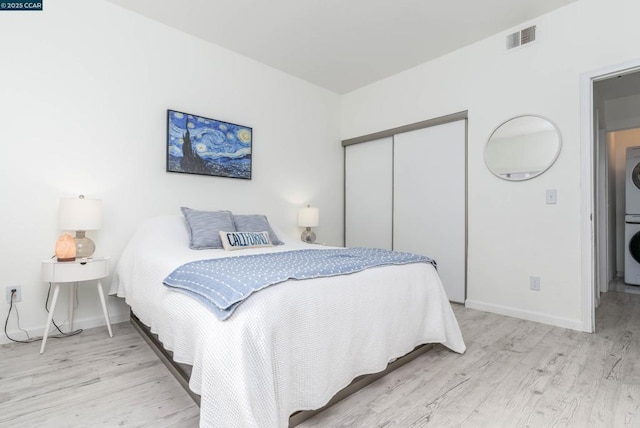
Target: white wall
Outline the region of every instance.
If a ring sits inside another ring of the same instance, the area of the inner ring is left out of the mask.
[[[605,150],[606,166],[604,171],[600,171],[601,174],[606,174],[606,188],[602,188],[603,191],[598,194],[601,199],[605,201],[606,207],[602,207],[601,215],[606,215],[607,221],[606,229],[600,232],[606,233],[606,245],[607,268],[605,274],[605,282],[600,282],[600,289],[603,293],[609,290],[609,283],[617,277],[623,275],[624,262],[619,263],[617,254],[618,243],[616,213],[619,198],[616,192],[615,145],[610,143],[610,140],[604,130],[599,129],[599,145],[606,145]],[[619,264],[622,265],[620,270]]]
[[[640,95],[629,95],[631,96],[622,97],[604,101],[604,109],[607,131],[614,131],[640,127]]]
[[[299,233],[296,223],[297,209],[308,202],[321,209],[321,225],[316,230],[319,241],[337,244],[342,243],[343,167],[339,133],[339,96],[223,49],[174,30],[102,0],[63,0],[46,3],[44,12],[3,12],[0,16],[0,44],[3,56],[0,71],[0,110],[3,150],[0,187],[3,203],[0,213],[3,235],[0,262],[0,290],[4,297],[5,285],[21,284],[23,301],[19,303],[21,326],[39,335],[47,317],[43,307],[47,288],[40,280],[40,260],[51,257],[58,234],[57,215],[59,197],[82,194],[104,200],[103,230],[88,233],[96,242],[98,255],[111,255],[114,264],[132,232],[143,219],[159,214],[178,213],[181,205],[204,209],[229,209],[239,213],[266,213],[274,224],[292,235]],[[165,172],[166,112],[169,108],[253,127],[253,177],[252,181]],[[103,324],[94,287],[81,287],[76,327],[86,327]],[[113,320],[124,320],[129,310],[115,297],[108,298]],[[59,321],[65,319],[67,294],[61,296]],[[0,303],[0,319],[5,320],[8,308],[3,297]],[[12,316],[8,331],[17,337],[16,326]]]
[[[577,329],[582,329],[581,208],[580,73],[629,61],[639,56],[640,27],[637,23],[640,5],[636,0],[580,0],[556,11],[427,63],[345,95],[342,101],[342,139],[350,138],[464,110],[469,110],[468,133],[468,306]],[[541,176],[525,182],[507,182],[492,175],[484,165],[483,152],[486,140],[494,128],[508,118],[527,113],[548,117],[557,124],[562,134],[563,146],[556,164]],[[505,35],[532,24],[537,26],[537,42],[505,53]],[[558,205],[545,205],[545,189],[558,189]],[[529,290],[529,275],[541,276],[541,291],[535,292]]]

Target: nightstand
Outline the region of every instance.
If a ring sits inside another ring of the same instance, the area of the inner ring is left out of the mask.
[[[97,280],[97,289],[110,337],[113,337],[111,326],[102,286],[101,279],[109,276],[109,258],[88,258],[84,259],[78,259],[72,262],[59,262],[54,259],[42,260],[42,281],[55,284],[47,323],[44,331],[40,353],[41,355],[44,351],[46,342],[52,322],[55,308],[61,284],[69,284],[69,331],[73,331],[73,319],[75,299],[75,293],[78,282],[93,280]]]

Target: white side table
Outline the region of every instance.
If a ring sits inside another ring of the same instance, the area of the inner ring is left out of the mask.
[[[113,337],[111,326],[102,286],[101,279],[109,276],[109,257],[105,258],[96,258],[78,259],[72,262],[59,262],[54,259],[42,260],[42,281],[47,282],[54,283],[55,285],[48,318],[46,326],[44,330],[40,354],[44,352],[45,346],[55,309],[61,284],[70,284],[69,315],[69,330],[73,332],[73,321],[75,292],[78,282],[93,280],[98,280],[97,284],[97,288],[108,330],[110,337]]]

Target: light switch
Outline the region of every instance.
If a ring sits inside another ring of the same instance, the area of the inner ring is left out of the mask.
[[[546,204],[557,204],[557,190],[555,189],[547,189],[546,192]]]

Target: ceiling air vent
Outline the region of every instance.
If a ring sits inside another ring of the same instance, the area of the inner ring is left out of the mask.
[[[506,36],[506,44],[507,50],[515,48],[529,43],[534,41],[536,37],[536,26],[530,26],[520,31],[510,34]]]

